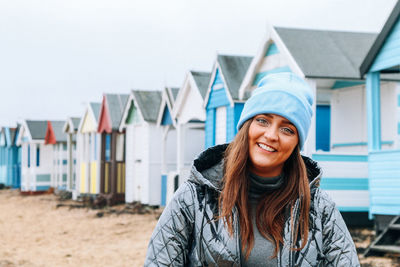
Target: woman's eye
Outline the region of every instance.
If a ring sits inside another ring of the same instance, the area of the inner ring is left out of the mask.
[[[262,118],[256,118],[256,120],[259,124],[266,125],[268,124],[268,121],[266,119]]]
[[[282,130],[284,133],[292,135],[293,133],[294,135],[294,131],[291,129],[287,127],[283,127]]]

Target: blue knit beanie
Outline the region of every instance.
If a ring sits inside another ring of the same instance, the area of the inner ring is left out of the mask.
[[[275,114],[286,118],[296,127],[299,137],[300,148],[303,148],[310,126],[313,113],[312,109],[313,99],[313,92],[309,85],[300,77],[292,73],[286,72],[267,75],[261,80],[249,99],[245,103],[237,128],[239,130],[246,121],[259,114]]]

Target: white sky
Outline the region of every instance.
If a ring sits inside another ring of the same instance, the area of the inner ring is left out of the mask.
[[[101,102],[103,93],[129,93],[131,89],[162,89],[164,85],[181,87],[187,69],[210,71],[217,53],[254,56],[261,43],[268,23],[278,26],[351,31],[379,32],[395,4],[394,0],[187,0],[0,0],[0,126],[13,125],[23,119],[65,119],[70,116],[82,116],[86,103],[90,101]]]

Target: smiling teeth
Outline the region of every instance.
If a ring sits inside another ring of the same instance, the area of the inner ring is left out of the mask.
[[[259,143],[258,142],[258,146],[261,148],[270,152],[275,152],[276,150],[266,145]]]

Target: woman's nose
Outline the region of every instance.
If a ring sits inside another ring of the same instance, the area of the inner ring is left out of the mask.
[[[269,140],[274,141],[278,139],[278,129],[276,127],[270,126],[272,127],[266,127],[264,134],[265,137]]]

